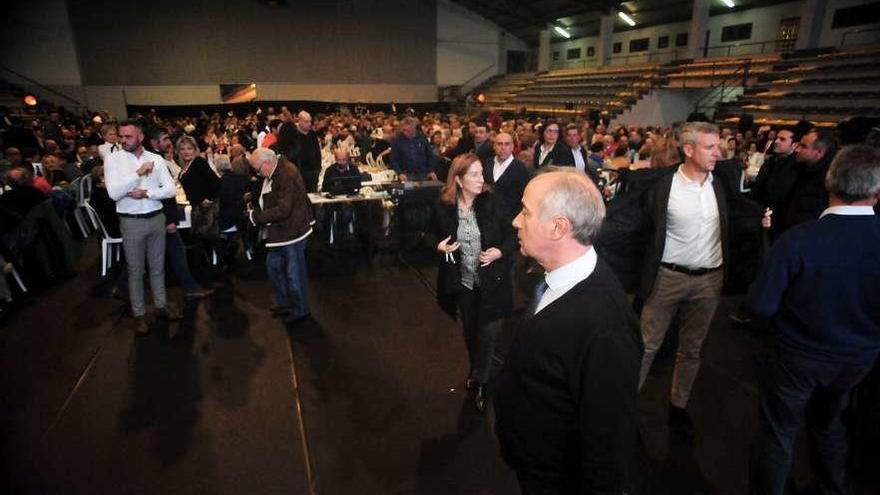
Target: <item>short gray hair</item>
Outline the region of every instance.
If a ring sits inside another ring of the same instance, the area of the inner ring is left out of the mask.
[[[697,138],[698,134],[719,134],[719,130],[716,125],[706,122],[689,122],[684,124],[681,128],[678,139],[678,144],[682,146],[686,144],[694,145],[697,144]]]
[[[218,172],[224,172],[232,170],[232,166],[228,155],[223,154],[219,155],[214,155],[214,163],[215,167]]]
[[[829,193],[839,198],[848,204],[873,197],[880,193],[880,148],[864,145],[851,145],[841,149],[834,158],[825,177],[825,187]]]
[[[605,205],[601,194],[589,178],[579,171],[570,167],[555,167],[551,166],[544,169],[538,176],[552,176],[555,182],[549,193],[541,200],[539,218],[545,222],[558,217],[565,217],[572,224],[572,235],[582,245],[591,245],[598,234],[605,216]]]
[[[277,164],[279,157],[274,151],[268,148],[262,148],[262,147],[254,150],[251,155],[256,163],[270,162],[273,165]]]

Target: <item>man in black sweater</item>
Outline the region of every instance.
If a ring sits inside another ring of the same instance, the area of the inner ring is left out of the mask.
[[[763,271],[749,291],[748,308],[758,317],[769,321],[777,341],[773,362],[761,389],[760,417],[752,477],[752,494],[784,494],[793,448],[801,417],[805,415],[813,453],[811,461],[819,488],[816,493],[846,493],[847,435],[840,413],[849,405],[851,391],[870,371],[880,352],[880,226],[873,209],[880,198],[880,149],[868,146],[852,146],[843,149],[832,162],[825,181],[831,201],[819,218],[791,228],[778,239],[768,257]]]
[[[522,210],[514,220],[523,255],[532,256],[547,272],[536,290],[529,317],[511,347],[505,366],[499,376],[495,393],[496,427],[503,459],[515,470],[524,494],[621,494],[637,430],[637,394],[642,348],[638,322],[619,282],[608,265],[598,257],[592,245],[605,213],[601,194],[586,176],[572,168],[541,174],[529,183],[522,199]]]
[[[302,172],[303,178],[308,192],[316,192],[319,178],[321,171],[321,149],[318,136],[312,128],[312,117],[308,112],[302,111],[297,115],[296,129],[293,154],[287,158],[294,163]]]

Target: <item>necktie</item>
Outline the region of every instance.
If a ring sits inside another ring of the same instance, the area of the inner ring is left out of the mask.
[[[111,153],[116,151],[118,148],[117,144],[113,144],[111,147]]]
[[[544,294],[548,290],[548,285],[544,279],[538,284],[537,284],[533,292],[533,296],[529,312],[530,315],[534,315],[537,309]]]

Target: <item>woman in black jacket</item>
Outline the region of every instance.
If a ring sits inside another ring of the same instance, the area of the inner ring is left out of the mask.
[[[500,200],[485,187],[480,160],[474,153],[459,155],[453,161],[436,210],[437,237],[444,239],[436,246],[442,256],[438,276],[438,297],[443,308],[454,315],[458,312],[461,316],[470,365],[470,370],[465,387],[475,392],[475,405],[480,412],[484,412],[487,398],[487,384],[489,380],[497,335],[501,328],[501,320],[512,312],[513,300],[511,265],[516,247],[516,241],[511,224],[506,220]]]
[[[556,121],[550,120],[541,128],[539,139],[535,146],[533,160],[533,167],[536,172],[540,168],[552,165],[559,166],[574,166],[574,158],[570,149],[564,142],[560,140],[560,126]]]
[[[217,200],[220,186],[220,179],[210,166],[206,159],[200,156],[197,142],[191,136],[185,135],[178,139],[176,145],[181,171],[179,175],[179,181],[192,208],[191,213],[191,233],[194,238],[200,238],[207,241],[211,249],[219,253],[222,247],[219,241],[218,208]],[[203,254],[210,260],[210,251],[202,250]]]

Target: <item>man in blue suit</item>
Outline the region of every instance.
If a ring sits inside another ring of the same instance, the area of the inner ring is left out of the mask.
[[[783,494],[792,460],[792,450],[801,415],[805,414],[813,453],[811,460],[820,493],[846,494],[847,433],[840,415],[848,404],[851,391],[869,372],[880,351],[880,225],[873,209],[880,197],[880,148],[859,145],[845,148],[834,159],[825,178],[825,185],[830,197],[829,206],[818,219],[792,227],[776,241],[763,270],[749,292],[747,306],[755,316],[769,321],[776,338],[775,355],[761,392],[759,426],[751,481],[753,494]]]

